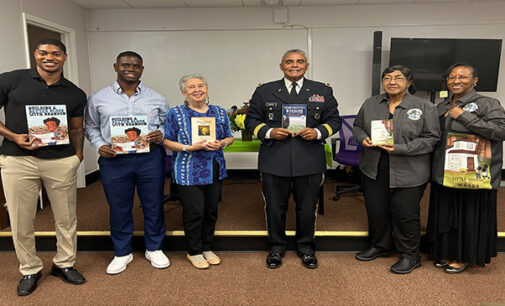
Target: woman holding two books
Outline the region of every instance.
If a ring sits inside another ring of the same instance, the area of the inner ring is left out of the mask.
[[[395,65],[385,69],[382,74],[382,84],[384,93],[367,99],[363,104],[354,122],[353,134],[357,142],[362,144],[363,148],[360,156],[359,167],[363,175],[363,188],[369,226],[370,247],[356,254],[357,260],[368,261],[389,256],[394,245],[401,257],[390,269],[393,273],[406,274],[421,265],[419,249],[420,241],[420,209],[419,204],[430,176],[430,155],[439,139],[439,124],[436,108],[432,103],[412,95],[415,91],[411,69],[402,65]]]
[[[225,110],[221,107],[209,104],[207,82],[205,78],[198,74],[190,74],[182,77],[179,82],[179,87],[185,99],[184,104],[170,109],[167,115],[165,126],[165,138],[163,142],[165,148],[174,152],[172,159],[175,183],[178,184],[178,196],[183,207],[183,225],[188,248],[187,258],[197,269],[205,269],[220,263],[220,259],[212,250],[215,226],[218,215],[218,203],[221,193],[222,180],[226,177],[226,167],[222,149],[233,143],[229,120]]]
[[[497,226],[496,212],[497,190],[500,184],[502,167],[502,143],[505,138],[505,111],[498,100],[480,95],[475,91],[478,81],[478,75],[475,68],[465,63],[457,63],[448,68],[446,76],[446,84],[450,93],[447,99],[437,105],[442,133],[441,141],[434,151],[429,215],[426,235],[428,250],[435,259],[434,265],[449,273],[460,273],[470,264],[482,266],[496,256]]]

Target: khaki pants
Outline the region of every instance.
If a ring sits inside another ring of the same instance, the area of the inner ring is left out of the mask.
[[[77,228],[76,207],[76,171],[80,163],[76,155],[64,158],[50,159],[42,159],[30,156],[14,156],[0,155],[0,163],[2,180],[11,224],[12,235],[17,257],[20,263],[19,271],[24,275],[34,274],[41,270],[43,266],[42,261],[36,255],[34,231],[34,223],[37,207],[37,200],[42,181],[46,189],[54,217],[57,242],[57,251],[53,261],[57,266],[63,268],[73,266],[75,262],[77,239],[76,232]]]

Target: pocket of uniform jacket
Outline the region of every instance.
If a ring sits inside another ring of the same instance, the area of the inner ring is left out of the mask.
[[[276,122],[280,124],[281,122],[281,116],[282,108],[278,106],[264,106],[264,112],[266,117],[265,119],[268,124]]]

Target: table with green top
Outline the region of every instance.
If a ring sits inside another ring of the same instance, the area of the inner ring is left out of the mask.
[[[223,149],[223,152],[259,152],[260,144],[260,140],[255,138],[251,141],[243,141],[240,139],[235,139],[233,144]],[[326,164],[327,162],[328,167],[332,167],[333,154],[330,146],[326,142],[324,146],[325,150]]]
[[[243,141],[240,139],[235,139],[232,145],[228,146],[222,150],[224,151],[222,152],[259,152],[260,143],[260,139],[254,139],[251,141]]]

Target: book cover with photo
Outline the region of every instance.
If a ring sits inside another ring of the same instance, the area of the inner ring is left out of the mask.
[[[147,115],[139,115],[137,116],[111,116],[110,119],[111,141],[111,146],[116,154],[127,154],[146,153],[150,151],[149,142],[147,141],[148,127]]]
[[[454,188],[475,189],[492,189],[491,182],[491,172],[490,168],[491,162],[491,145],[489,140],[479,136],[471,134],[464,134],[448,133],[446,145],[446,150],[444,168],[444,177],[443,186]]]
[[[216,138],[216,128],[215,117],[191,117],[192,144],[202,141],[214,141]]]
[[[28,133],[31,139],[35,138],[37,146],[44,146],[61,145],[70,144],[69,139],[66,106],[64,105],[27,105],[25,106],[28,129]]]
[[[282,128],[288,129],[296,134],[301,130],[305,128],[306,126],[307,106],[304,104],[283,104],[282,109]]]
[[[393,119],[387,120],[371,120],[371,140],[374,145],[394,144],[393,125]]]

